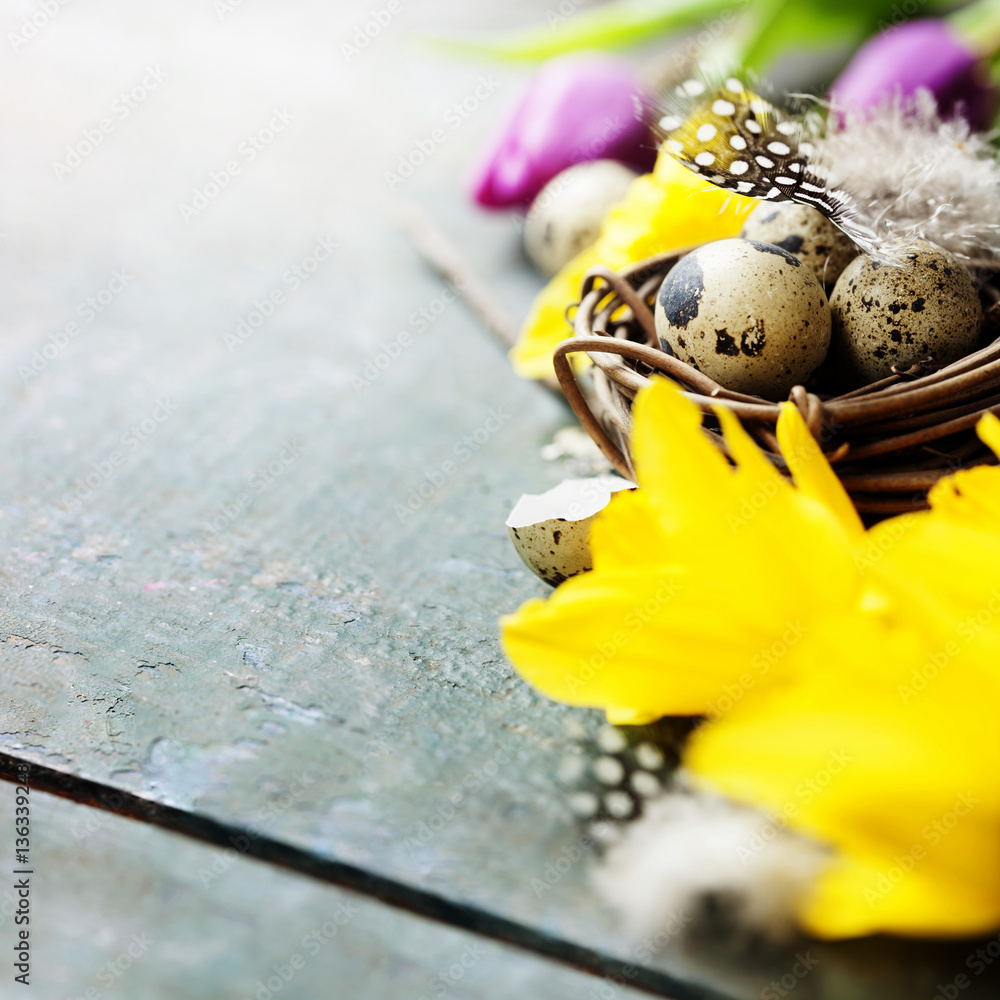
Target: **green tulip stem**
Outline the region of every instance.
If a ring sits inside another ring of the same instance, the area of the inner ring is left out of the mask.
[[[972,50],[983,57],[991,56],[1000,50],[1000,0],[979,0],[949,16],[947,21],[955,31]]]

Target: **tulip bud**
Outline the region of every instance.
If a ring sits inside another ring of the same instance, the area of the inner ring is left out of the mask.
[[[472,196],[479,205],[492,208],[526,206],[553,177],[574,164],[597,159],[615,159],[646,173],[655,161],[654,144],[644,123],[636,118],[633,98],[641,92],[636,76],[629,64],[602,55],[571,55],[550,60],[532,78],[520,102],[488,148],[472,178]]]
[[[863,114],[890,99],[897,93],[904,98],[913,95],[919,87],[929,90],[936,98],[940,112],[945,117],[960,114],[976,129],[987,129],[992,121],[995,94],[981,65],[979,54],[944,20],[922,19],[904,23],[876,35],[860,48],[831,89],[830,98],[837,113]]]

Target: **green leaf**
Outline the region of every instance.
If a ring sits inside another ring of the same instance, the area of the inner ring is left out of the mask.
[[[899,0],[840,0],[835,4],[822,0],[759,0],[754,9],[755,30],[748,34],[743,51],[743,61],[748,67],[763,72],[781,55],[790,50],[826,49],[837,46],[857,46],[881,28],[897,23],[900,19]]]
[[[521,61],[539,61],[572,51],[618,49],[679,30],[734,8],[733,0],[621,0],[598,7],[564,15],[550,9],[548,24],[498,38],[431,38],[425,39],[437,47],[463,55]],[[751,5],[760,0],[745,0],[739,7]]]
[[[983,56],[993,56],[1000,48],[1000,2],[996,0],[979,0],[953,13],[948,20],[954,30],[972,50]]]

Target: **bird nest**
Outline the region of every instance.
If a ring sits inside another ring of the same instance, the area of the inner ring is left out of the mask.
[[[940,478],[959,469],[996,461],[974,433],[980,416],[1000,407],[1000,295],[990,283],[981,285],[984,313],[979,350],[945,367],[929,358],[889,377],[839,395],[824,393],[823,374],[790,391],[789,400],[797,407],[860,512],[879,518],[927,507],[927,492]],[[727,450],[713,410],[720,405],[732,410],[778,470],[788,473],[775,436],[780,404],[725,388],[695,368],[660,349],[654,323],[653,306],[662,281],[673,266],[695,246],[648,258],[617,273],[602,265],[588,270],[573,320],[575,335],[558,346],[552,359],[560,387],[586,430],[620,475],[635,479],[629,447],[632,401],[655,373],[669,377],[703,410],[705,432],[724,454]],[[570,354],[586,352],[595,367],[585,370],[569,363]]]

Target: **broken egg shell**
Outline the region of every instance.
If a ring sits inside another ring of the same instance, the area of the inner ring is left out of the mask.
[[[546,185],[535,199],[526,217],[523,237],[526,254],[544,276],[552,277],[582,251],[597,241],[608,209],[624,198],[632,182],[639,175],[620,163],[610,160],[595,160],[575,165],[561,172]]]
[[[621,490],[634,488],[634,484],[615,475],[605,475],[587,479],[571,479],[540,495],[523,494],[505,523],[513,544],[524,563],[542,580],[554,586],[593,567],[589,544],[590,527],[599,513],[607,506],[613,494]]]
[[[949,364],[972,352],[977,345],[982,319],[982,307],[970,273],[953,255],[928,241],[918,240],[907,246],[897,266],[886,265],[866,256],[858,258],[845,269],[832,293],[830,301],[833,323],[834,356],[845,377],[858,384],[867,384],[889,376],[893,365],[903,370],[931,356],[938,364]]]
[[[656,330],[662,346],[726,388],[775,400],[785,399],[793,386],[804,383],[825,358],[830,344],[831,318],[827,297],[814,272],[791,253],[772,244],[752,240],[730,239],[705,244],[681,259],[667,275],[658,293],[655,311]]]
[[[830,288],[834,285],[847,265],[861,253],[855,243],[841,230],[818,211],[806,205],[791,202],[779,204],[761,202],[748,216],[739,237],[772,244],[790,252],[813,270],[820,282]]]

